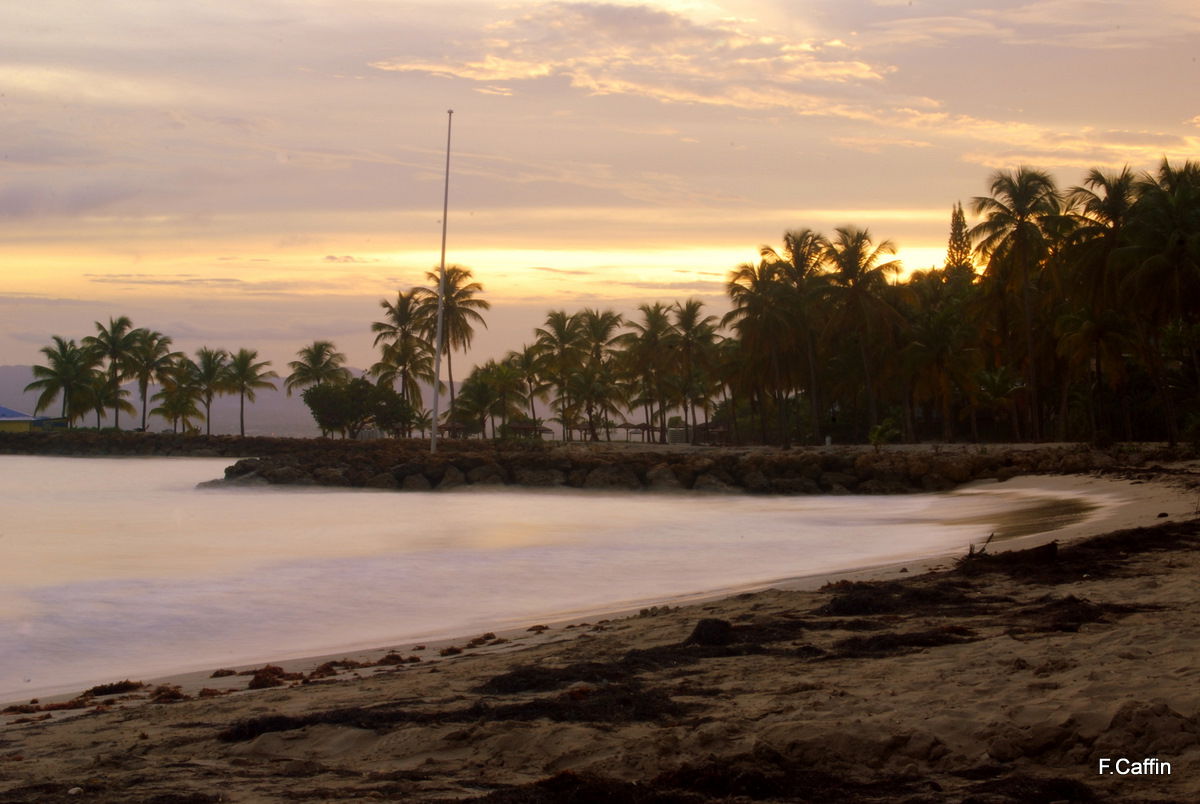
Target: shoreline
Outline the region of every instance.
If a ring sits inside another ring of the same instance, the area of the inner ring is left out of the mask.
[[[776,589],[784,591],[813,591],[832,583],[898,580],[945,569],[970,549],[982,546],[982,542],[934,555],[881,562],[858,567],[787,575],[761,581],[551,613],[536,623],[525,617],[512,617],[480,627],[504,642],[487,649],[474,645],[471,655],[509,652],[544,643],[579,627],[582,620],[607,622],[639,615],[639,611],[701,606],[736,596]],[[1193,506],[1185,495],[1162,484],[1141,484],[1143,494],[1117,499],[1119,491],[1132,488],[1130,482],[1094,476],[1030,475],[1004,481],[984,480],[965,484],[954,491],[1002,487],[1019,494],[1044,495],[1058,501],[1074,495],[1106,496],[1113,500],[1103,511],[1086,513],[1063,526],[998,540],[989,545],[992,552],[1028,549],[1054,541],[1065,545],[1109,532],[1148,523],[1161,512],[1176,520],[1185,517]],[[394,654],[419,655],[427,665],[444,660],[437,652],[463,646],[481,634],[458,633],[404,636],[326,651],[267,656],[254,661],[182,670],[138,678],[147,690],[165,687],[178,688],[183,695],[194,696],[214,686],[214,671],[232,670],[240,676],[251,675],[256,668],[278,666],[286,675],[309,675],[319,666],[345,661],[386,670],[392,665],[378,663],[381,658]],[[24,704],[32,698],[52,706],[79,699],[84,687],[93,681],[98,685],[114,683],[121,679],[94,679],[66,689],[31,690],[29,695],[0,700],[0,708]],[[1011,511],[1008,520],[1028,523],[1026,514],[1036,507]],[[53,710],[57,718],[77,714],[84,708]],[[223,694],[237,694],[248,690],[224,687]],[[531,626],[540,629],[531,635]]]
[[[1195,519],[1200,475],[1193,464],[1169,480],[1125,479],[1131,501],[1055,534],[1024,537],[1019,546],[1071,538],[1072,545],[1051,553],[1039,548],[972,560],[928,574],[916,566],[863,569],[817,591],[774,588],[560,628],[422,663],[346,670],[336,677],[217,697],[149,704],[142,695],[110,697],[73,717],[6,725],[0,731],[0,803],[84,795],[90,801],[268,802],[298,797],[508,803],[580,799],[649,802],[656,793],[689,801],[893,800],[1021,802],[1031,800],[1196,800],[1200,781],[1189,769],[1200,763],[1200,616],[1194,579],[1200,568],[1200,522]],[[1098,776],[1096,757],[1156,757],[1175,766],[1174,776]],[[1086,476],[1054,482],[1102,483]]]

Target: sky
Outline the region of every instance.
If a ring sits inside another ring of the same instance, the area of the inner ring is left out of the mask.
[[[953,203],[986,194],[991,173],[1025,164],[1049,170],[1065,188],[1080,183],[1088,168],[1150,170],[1162,159],[1200,158],[1200,7],[1194,0],[975,2],[956,0],[667,0],[656,2],[463,2],[459,0],[212,0],[208,3],[41,0],[0,6],[0,364],[34,363],[53,333],[80,339],[117,314],[174,337],[177,347],[255,348],[279,370],[305,342],[331,338],[357,367],[375,360],[369,324],[380,317],[379,300],[421,283],[439,261],[447,124],[453,108],[447,261],[472,268],[493,308],[465,363],[497,357],[529,340],[549,309],[610,308],[629,313],[642,303],[700,298],[721,313],[727,273],[794,228],[868,227],[877,240],[892,240],[909,270],[942,264]]]

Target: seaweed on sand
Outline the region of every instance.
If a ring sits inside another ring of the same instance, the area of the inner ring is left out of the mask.
[[[503,695],[527,692],[548,691],[577,682],[598,683],[621,681],[629,677],[629,670],[617,663],[582,662],[559,668],[536,665],[521,665],[508,672],[493,677],[473,689],[474,692],[492,695]]]
[[[302,716],[268,715],[236,722],[218,734],[218,739],[227,742],[247,741],[267,733],[294,730],[316,725],[337,725],[370,730],[384,730],[405,724],[438,724],[460,722],[529,721],[543,718],[561,722],[618,723],[655,720],[683,715],[690,707],[673,701],[663,692],[645,689],[635,681],[568,690],[560,695],[518,703],[494,705],[479,700],[467,708],[439,711],[418,711],[394,708],[388,705],[368,708],[355,707],[325,711]]]
[[[1123,616],[1132,613],[1149,610],[1154,607],[1102,603],[1100,604],[1072,595],[1062,598],[1047,595],[1035,600],[1034,604],[1021,609],[1014,614],[1021,622],[1021,626],[1016,630],[1030,632],[1077,632],[1082,624],[1108,622],[1107,615]]]
[[[833,647],[836,652],[827,654],[826,658],[862,658],[886,656],[917,649],[969,642],[978,639],[974,631],[962,626],[949,625],[927,630],[901,633],[889,632],[867,636],[859,636],[847,638],[834,643]]]
[[[1025,550],[998,553],[974,552],[958,560],[956,572],[961,575],[999,573],[1014,579],[1034,583],[1058,584],[1072,582],[1087,578],[1109,577],[1121,571],[1127,557],[1142,553],[1183,548],[1194,549],[1200,546],[1200,520],[1195,519],[1116,531],[1095,537],[1061,548],[1054,542]]]
[[[478,804],[679,804],[731,800],[782,800],[798,802],[861,801],[888,801],[922,792],[913,778],[886,777],[864,783],[805,768],[773,752],[759,752],[683,765],[646,781],[626,782],[592,774],[561,773],[534,783],[499,790],[472,800]]]
[[[965,591],[962,582],[942,581],[930,584],[891,582],[843,582],[827,586],[825,590],[833,592],[833,596],[827,603],[812,612],[819,616],[853,616],[908,613],[915,612],[929,613],[949,609],[955,614],[968,615],[984,613],[991,611],[990,603],[1003,602],[1008,598],[972,596]]]
[[[642,672],[686,666],[705,659],[761,654],[768,652],[760,642],[794,638],[803,630],[803,625],[787,621],[765,626],[752,625],[734,626],[723,620],[707,619],[700,621],[689,638],[682,642],[629,651],[620,659],[610,662],[581,662],[562,667],[552,667],[523,665],[489,679],[472,690],[481,694],[501,695],[552,690],[577,682],[598,684],[624,681]]]
[[[992,802],[997,800],[1014,802],[1014,804],[1049,804],[1053,802],[1069,802],[1073,804],[1082,804],[1098,800],[1096,794],[1088,785],[1071,779],[1061,778],[1041,778],[1015,774],[1010,776],[978,783],[970,788],[971,793],[984,794],[984,798],[967,797],[963,802]]]

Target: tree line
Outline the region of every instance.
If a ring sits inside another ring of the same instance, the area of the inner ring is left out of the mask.
[[[82,338],[81,343],[54,334],[51,345],[40,349],[47,363],[31,368],[35,379],[24,390],[39,392],[35,413],[48,409],[58,400],[60,415],[71,426],[91,413],[96,415],[96,429],[111,408],[114,428],[120,429],[120,413],[137,416],[138,411],[129,400],[130,390],[121,387],[122,382],[136,380],[140,401],[140,429],[146,430],[148,415],[158,415],[171,423],[173,431],[191,431],[195,423],[204,421],[207,433],[211,433],[210,408],[217,395],[238,394],[240,433],[245,434],[245,402],[255,402],[257,390],[276,387],[270,380],[279,376],[268,368],[270,361],[259,361],[257,351],[241,347],[235,354],[223,349],[199,348],[194,358],[173,349],[173,338],[148,328],[134,328],[128,316],[110,318],[107,325],[95,321],[96,334]],[[148,394],[151,384],[160,389],[152,395]],[[159,403],[148,410],[149,402]]]
[[[1079,185],[1060,189],[1047,172],[1024,166],[992,174],[987,193],[967,205],[978,222],[969,228],[961,203],[952,208],[946,263],[901,279],[895,244],[851,225],[826,234],[806,228],[784,232],[781,248],[761,247],[759,260],[734,267],[725,283],[731,309],[718,319],[697,299],[642,304],[630,318],[609,309],[551,310],[522,347],[471,369],[460,385],[454,382],[453,352],[468,349],[489,305],[467,267],[447,267],[441,345],[446,356],[450,405],[439,426],[456,435],[512,436],[539,432],[536,400],[546,404],[565,438],[608,439],[622,426],[663,442],[674,427],[687,438],[785,444],[885,440],[1170,440],[1200,431],[1200,164],[1163,162],[1152,172],[1090,170]],[[299,351],[286,384],[289,391],[301,388],[323,431],[351,434],[369,425],[406,437],[433,426],[420,391],[432,385],[438,274],[429,272],[430,287],[415,287],[380,302],[384,316],[370,326],[380,359],[355,381],[332,343],[319,340]],[[239,393],[248,398],[273,376],[250,350],[222,354],[226,365],[242,366],[235,381],[201,349],[194,360],[170,352],[159,333],[132,330],[119,318],[77,347],[56,336],[35,385],[43,391],[39,409],[52,400],[70,349],[85,352],[90,389],[64,395],[64,416],[109,407],[119,416],[118,381],[136,377],[142,390],[144,427],[146,381],[162,381],[156,412],[174,422],[204,419],[213,393]],[[122,322],[143,351],[154,349],[173,368],[160,375],[143,357],[122,357],[115,325]],[[168,395],[185,381],[201,390],[190,406]]]
[[[530,344],[472,370],[451,411],[451,420],[476,432],[534,418],[532,399],[548,400],[566,436],[609,437],[615,423],[631,418],[660,441],[673,423],[690,436],[773,443],[878,440],[1120,440],[1197,438],[1200,427],[1200,164],[1162,162],[1154,172],[1089,170],[1079,185],[1061,189],[1047,172],[1024,166],[992,174],[988,193],[968,202],[978,222],[969,228],[961,203],[953,206],[945,265],[900,278],[895,245],[855,226],[839,227],[830,236],[810,229],[787,231],[780,249],[762,246],[759,260],[731,270],[725,287],[732,307],[721,319],[706,314],[700,301],[645,304],[628,320],[610,310],[551,311]]]

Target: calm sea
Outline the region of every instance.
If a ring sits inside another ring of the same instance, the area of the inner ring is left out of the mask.
[[[878,497],[788,497],[622,494],[501,489],[422,493],[266,488],[196,488],[196,483],[221,476],[228,459],[63,458],[0,456],[0,702],[76,690],[98,683],[363,648],[411,645],[412,641],[494,630],[582,612],[646,605],[693,593],[765,584],[772,580],[955,552],[983,539],[1013,507],[1039,503],[1037,496],[996,489],[944,494]]]

